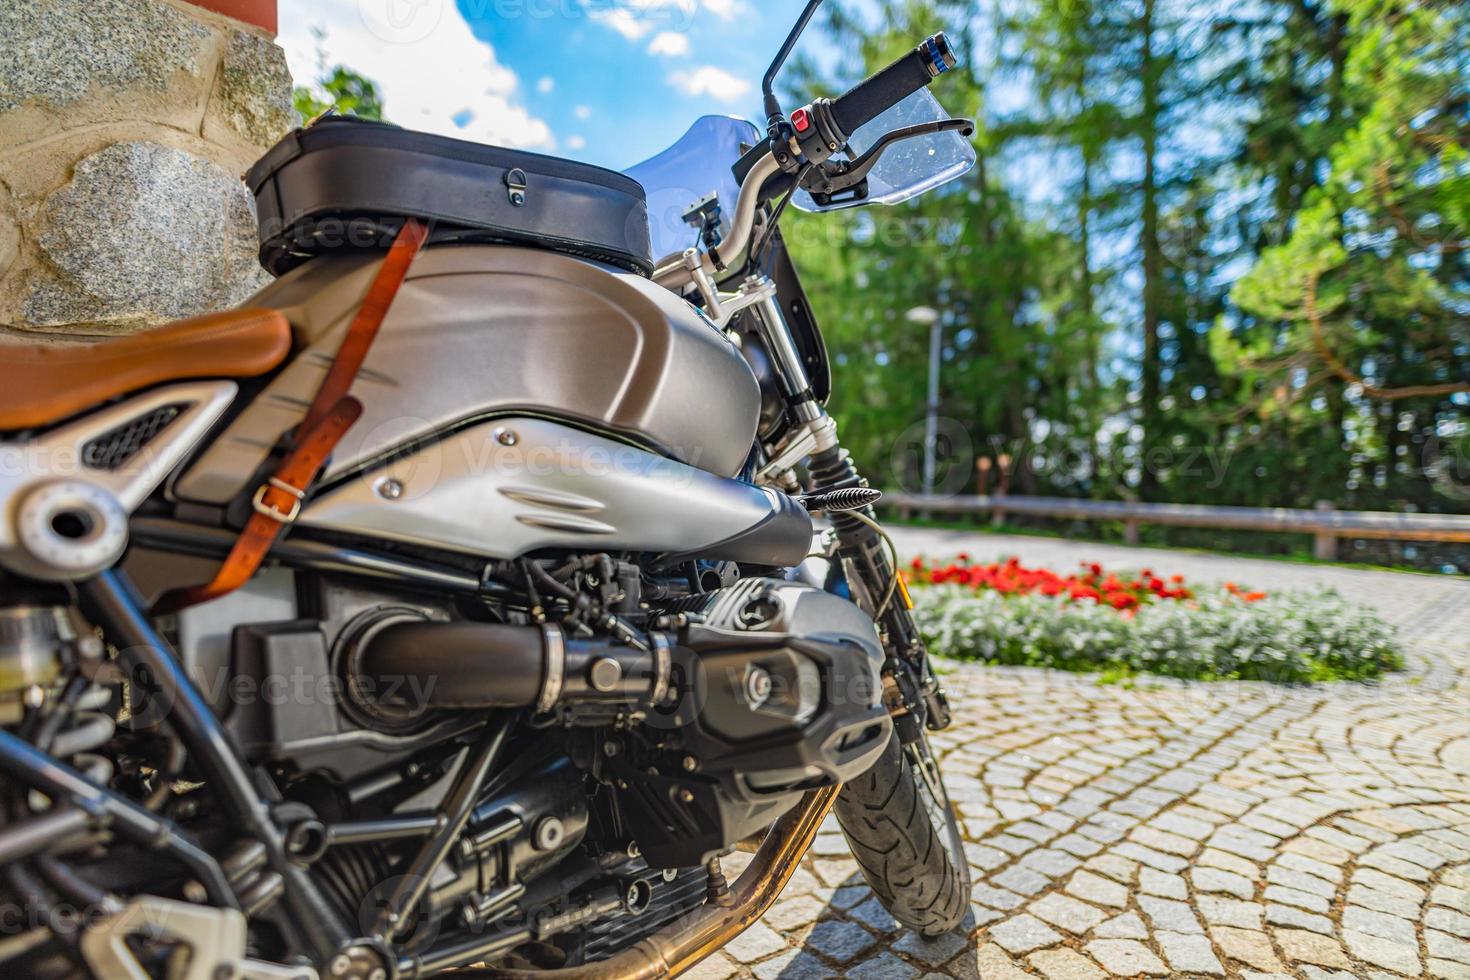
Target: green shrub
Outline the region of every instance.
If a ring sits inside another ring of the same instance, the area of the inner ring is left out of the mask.
[[[1250,603],[1228,593],[1201,596],[1191,601],[1148,604],[1126,616],[1106,607],[1037,594],[1012,595],[951,585],[914,588],[915,612],[930,649],[941,655],[996,664],[1034,666],[1118,674],[1145,673],[1195,680],[1243,679],[1291,683],[1341,679],[1368,680],[1403,667],[1392,626],[1333,592],[1281,593]]]

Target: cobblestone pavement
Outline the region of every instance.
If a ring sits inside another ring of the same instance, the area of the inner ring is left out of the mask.
[[[1375,686],[1339,683],[1297,689],[1254,683],[1142,682],[1132,690],[1058,672],[959,664],[946,676],[957,724],[934,739],[951,793],[961,814],[974,886],[969,931],[926,942],[896,926],[864,885],[835,822],[829,822],[800,871],[765,919],[691,974],[703,980],[829,977],[1095,980],[1106,976],[1375,978],[1470,978],[1470,585],[1462,580],[1013,537],[904,529],[895,535],[902,551],[946,558],[963,549],[977,558],[1017,554],[1029,563],[1070,571],[1084,558],[1115,567],[1181,572],[1197,583],[1231,581],[1271,589],[1327,585],[1379,611],[1397,625],[1412,662],[1408,673]]]

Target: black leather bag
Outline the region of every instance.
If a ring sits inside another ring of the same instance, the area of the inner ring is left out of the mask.
[[[244,178],[256,197],[261,265],[277,276],[314,256],[338,250],[386,248],[406,217],[421,218],[430,224],[430,243],[507,243],[540,247],[582,256],[648,275],[653,267],[645,191],[635,180],[613,171],[533,153],[457,140],[349,117],[329,117],[287,135],[249,170]]]

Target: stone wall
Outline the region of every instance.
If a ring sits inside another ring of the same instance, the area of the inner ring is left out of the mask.
[[[256,260],[253,202],[239,175],[296,122],[285,58],[268,33],[179,0],[31,0],[25,3],[0,3],[0,332],[8,339],[60,339],[120,333],[237,304],[267,281]]]

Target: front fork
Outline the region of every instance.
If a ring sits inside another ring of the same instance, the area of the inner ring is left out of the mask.
[[[868,521],[877,522],[871,506],[856,512],[837,512],[829,515],[836,538],[836,559],[840,562],[855,597],[875,618],[885,650],[885,687],[890,709],[905,745],[917,741],[925,728],[936,731],[949,727],[951,716],[947,697],[930,665],[924,641],[913,618],[910,597],[901,577],[891,589],[898,572],[880,535]],[[824,491],[866,485],[845,450],[835,445],[810,456],[809,467],[814,488]]]
[[[829,514],[836,538],[835,558],[846,575],[854,599],[874,616],[885,650],[885,697],[904,745],[919,742],[925,729],[938,731],[949,726],[951,717],[946,695],[930,666],[925,645],[913,618],[910,597],[886,549],[872,508]],[[780,451],[759,476],[777,484],[795,484],[793,466],[799,457],[806,457],[814,492],[867,486],[847,454],[837,442],[835,424],[812,394],[809,380],[777,300],[774,282],[764,275],[747,278],[738,293],[721,300],[709,282],[699,283],[707,305],[722,314],[718,318],[727,323],[734,310],[752,308],[763,344],[774,367],[792,425]]]

